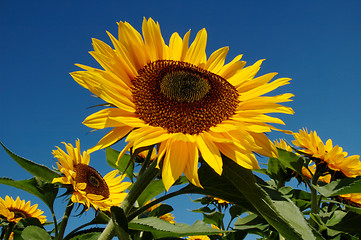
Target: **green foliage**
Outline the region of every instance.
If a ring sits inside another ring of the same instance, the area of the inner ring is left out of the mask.
[[[51,183],[54,178],[60,177],[60,175],[54,171],[43,165],[38,164],[26,159],[19,156],[15,154],[8,149],[0,142],[0,143],[5,150],[13,160],[17,162],[23,168],[34,176],[38,177],[47,182]]]
[[[52,239],[50,235],[46,232],[46,230],[37,226],[28,226],[22,231],[21,236],[24,240],[29,240],[33,239],[40,240],[50,240]]]
[[[131,179],[133,179],[134,164],[134,160],[131,160],[131,156],[127,154],[124,154],[120,159],[117,166],[118,155],[119,157],[120,152],[109,147],[107,148],[106,149],[106,158],[108,165],[116,169],[118,169],[123,175],[124,173]]]
[[[214,229],[204,222],[198,221],[191,225],[179,223],[172,224],[164,220],[154,217],[149,217],[147,218],[138,219],[132,220],[129,224],[129,228],[134,230],[147,231],[151,232],[155,239],[167,237],[180,237],[198,235],[213,235],[226,232],[225,231]]]
[[[332,197],[344,194],[355,193],[361,193],[361,176],[360,176],[356,178],[346,178],[332,181],[332,182],[326,185],[322,186],[315,186],[313,187],[323,195],[323,196],[328,197]]]
[[[15,187],[22,190],[26,191],[40,198],[50,209],[53,213],[53,205],[56,198],[58,192],[58,188],[53,184],[44,181],[37,177],[36,177],[26,180],[21,180],[17,181],[7,178],[0,178],[0,183],[3,184]]]

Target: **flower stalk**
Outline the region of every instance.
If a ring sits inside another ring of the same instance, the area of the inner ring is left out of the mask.
[[[69,201],[67,205],[66,210],[65,210],[62,222],[60,223],[58,235],[57,240],[63,240],[63,237],[67,223],[69,219],[70,214],[74,206],[74,203],[73,203],[70,198]]]
[[[120,207],[124,210],[124,214],[127,216],[130,212],[131,208],[132,210],[133,205],[141,194],[151,182],[158,174],[160,169],[156,168],[157,162],[155,159],[149,166],[149,167],[145,169],[132,186],[127,196],[121,204]],[[113,238],[115,234],[115,225],[113,221],[113,219],[111,219],[99,238],[99,240],[109,240]],[[129,239],[129,236],[123,236],[125,237],[121,239]],[[148,154],[147,159],[150,158],[151,154]]]

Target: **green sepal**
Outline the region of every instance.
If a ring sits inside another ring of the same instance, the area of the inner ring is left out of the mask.
[[[38,177],[42,179],[47,182],[52,182],[54,178],[57,178],[61,175],[54,171],[43,165],[41,165],[21,157],[12,152],[7,148],[0,142],[0,143],[5,150],[14,161],[15,161],[23,168],[34,176]]]

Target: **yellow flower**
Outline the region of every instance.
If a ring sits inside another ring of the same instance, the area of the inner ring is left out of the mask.
[[[17,197],[15,201],[12,197],[7,196],[6,195],[5,200],[0,197],[0,217],[1,217],[5,218],[7,222],[11,222],[15,223],[19,222],[22,218],[30,218],[30,217],[39,219],[39,220],[43,225],[46,221],[46,216],[42,215],[43,213],[44,212],[37,208],[39,204],[35,204],[31,206],[31,202],[30,201],[26,202],[18,197]]]
[[[244,68],[246,63],[240,60],[243,55],[238,55],[229,63],[225,64],[228,47],[221,48],[207,57],[206,53],[207,33],[205,29],[200,30],[189,47],[190,30],[182,39],[176,31],[171,37],[168,45],[164,42],[159,24],[150,19],[143,19],[142,35],[126,22],[118,22],[119,34],[118,39],[109,33],[114,49],[98,39],[93,39],[94,51],[90,53],[100,64],[104,70],[76,64],[85,70],[71,73],[74,80],[102,99],[111,104],[112,108],[106,108],[87,117],[83,123],[94,129],[112,129],[90,151],[101,149],[114,144],[125,136],[128,143],[122,152],[123,154],[131,148],[135,149],[158,144],[158,163],[162,168],[162,178],[167,191],[183,172],[192,184],[200,186],[197,172],[199,155],[219,174],[223,173],[221,153],[247,169],[259,168],[254,152],[267,156],[277,156],[277,150],[264,133],[277,129],[268,123],[284,124],[282,120],[265,114],[272,113],[280,113],[293,114],[293,110],[278,103],[288,102],[293,95],[289,93],[275,96],[261,96],[289,83],[290,78],[282,78],[271,81],[276,72],[254,78],[263,60],[257,61],[254,65]]]
[[[361,207],[361,193],[353,193],[349,194],[345,194],[341,195],[338,196],[341,201],[348,204],[353,205],[351,206]]]
[[[174,224],[177,221],[174,221],[175,216],[174,218],[171,213],[166,213],[166,214],[159,216],[159,218],[164,220],[170,223]],[[161,203],[154,205],[148,209],[148,212],[152,212],[155,209],[161,205]],[[151,201],[150,199],[146,204],[149,204]],[[155,199],[155,198],[152,200],[153,202]]]
[[[275,140],[274,143],[274,145],[278,148],[291,152],[293,152],[293,150],[289,144],[287,144],[287,142],[285,140],[281,139],[277,140]]]
[[[58,159],[57,166],[60,172],[64,174],[64,177],[54,178],[53,183],[58,182],[67,185],[71,185],[72,193],[71,199],[74,203],[78,202],[86,206],[86,210],[88,210],[90,206],[97,210],[109,211],[111,206],[119,206],[126,196],[128,194],[124,192],[132,183],[127,182],[122,182],[126,175],[117,176],[118,170],[111,171],[103,177],[93,168],[89,164],[90,158],[89,154],[86,150],[81,155],[80,148],[80,143],[77,139],[75,148],[70,144],[64,143],[67,153],[59,148],[57,150],[53,150],[53,155]]]
[[[355,177],[361,174],[361,164],[359,155],[347,156],[347,152],[343,152],[343,149],[337,145],[333,146],[331,138],[327,140],[325,145],[315,131],[311,131],[309,134],[307,129],[299,130],[299,133],[293,133],[295,140],[291,141],[294,145],[300,147],[305,154],[310,155],[314,158],[319,159],[321,162],[326,163],[328,168],[335,171],[341,171],[345,176],[350,177]]]
[[[209,240],[211,239],[207,236],[205,235],[203,236],[190,236],[186,239],[189,240]]]

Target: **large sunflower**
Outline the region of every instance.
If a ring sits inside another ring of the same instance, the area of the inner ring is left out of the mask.
[[[254,65],[244,68],[246,63],[240,60],[243,55],[238,55],[229,64],[224,64],[229,47],[224,47],[214,52],[207,58],[206,51],[207,33],[204,28],[198,32],[193,42],[189,45],[190,30],[182,39],[176,32],[172,35],[167,46],[161,34],[160,26],[151,19],[143,19],[142,35],[126,22],[118,22],[119,34],[118,40],[108,32],[114,48],[97,39],[93,39],[94,50],[90,53],[100,64],[104,70],[77,64],[85,70],[71,73],[75,81],[113,106],[90,115],[85,119],[84,124],[95,129],[112,129],[90,151],[101,149],[114,144],[125,136],[128,143],[122,153],[128,150],[159,144],[158,155],[159,162],[164,158],[162,166],[162,178],[167,190],[182,173],[194,184],[200,186],[197,171],[199,154],[218,174],[222,174],[222,164],[221,153],[248,169],[259,168],[254,152],[267,156],[276,156],[277,150],[264,133],[276,129],[267,123],[284,124],[282,120],[265,114],[272,113],[281,113],[292,114],[293,110],[277,103],[290,101],[291,93],[274,96],[261,96],[281,86],[289,83],[290,78],[281,78],[271,82],[276,73],[271,73],[255,78],[263,60],[257,61]]]
[[[297,133],[293,133],[295,140],[292,141],[293,144],[301,148],[302,152],[312,157],[316,164],[325,163],[330,170],[337,172],[341,172],[347,177],[355,177],[361,175],[361,164],[359,155],[347,156],[349,154],[347,152],[343,152],[343,148],[338,146],[339,145],[334,146],[331,139],[327,140],[326,144],[324,144],[320,137],[317,135],[316,131],[312,131],[311,130],[309,134],[307,129],[302,129]]]
[[[44,212],[37,208],[39,204],[35,204],[31,206],[31,202],[30,201],[26,202],[18,197],[17,197],[15,201],[12,197],[6,196],[5,195],[5,200],[0,197],[0,217],[4,218],[7,222],[11,222],[15,223],[19,222],[22,218],[37,218],[43,225],[46,221],[46,216],[42,215],[43,213]]]
[[[67,185],[69,185],[72,196],[71,197],[72,202],[77,203],[85,204],[87,211],[91,205],[95,209],[105,211],[109,211],[111,206],[119,206],[126,196],[128,194],[124,192],[132,183],[127,182],[122,182],[126,175],[117,176],[118,170],[112,171],[104,176],[104,178],[93,168],[89,164],[90,159],[88,151],[84,151],[82,156],[80,149],[80,143],[77,139],[75,148],[70,144],[65,144],[64,142],[67,152],[66,154],[62,149],[53,150],[53,155],[58,159],[57,166],[60,171],[65,176],[53,179],[53,183],[58,182]]]

